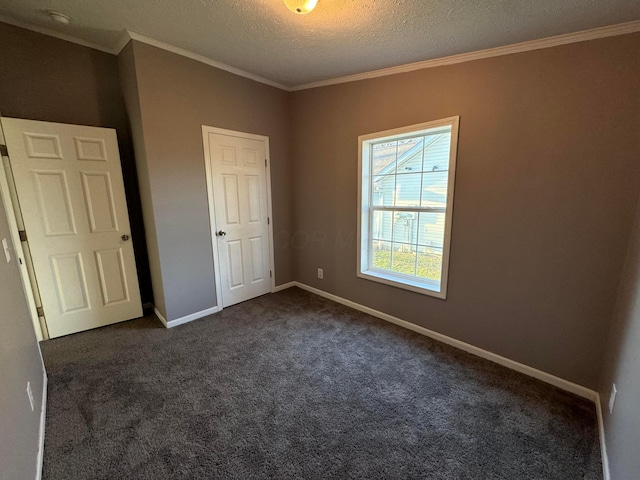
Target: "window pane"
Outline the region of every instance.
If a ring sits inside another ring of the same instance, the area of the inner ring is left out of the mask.
[[[414,171],[421,171],[422,163],[422,147],[425,137],[419,136],[417,137],[389,142],[381,143],[373,145],[372,164],[371,174],[375,175],[394,174],[398,168],[399,173]]]
[[[439,281],[441,280],[442,260],[442,253],[434,249],[418,246],[417,265],[417,276],[421,278]]]
[[[394,141],[392,142],[387,142],[373,145],[372,154],[372,168],[371,173],[375,175],[393,173],[395,172],[395,164],[398,147],[398,141]]]
[[[445,172],[432,172],[424,173],[423,177],[421,206],[436,207],[446,207],[447,195],[448,172],[444,171]]]
[[[435,248],[442,250],[444,242],[445,213],[419,213],[419,220],[417,223],[417,243],[423,246]]]
[[[424,153],[424,160],[423,169],[425,172],[440,171],[444,171],[448,170],[450,149],[451,133],[445,133],[443,134],[431,135],[426,137]]]
[[[372,254],[372,267],[380,269],[389,270],[391,269],[391,242],[373,241],[372,246],[373,251]]]
[[[419,241],[417,237],[418,231],[418,212],[393,211],[393,242],[415,244]]]
[[[393,246],[393,250],[391,270],[394,272],[401,273],[408,275],[415,275],[416,269],[416,248],[414,245],[394,243]]]
[[[394,199],[396,175],[385,175],[383,176],[377,176],[373,177],[372,195],[373,205],[381,205],[390,206],[394,205]]]
[[[420,205],[420,195],[423,175],[420,173],[412,173],[410,174],[398,174],[396,179],[395,206],[416,206]],[[445,180],[446,178],[446,172],[445,174]]]
[[[375,211],[373,215],[372,236],[374,240],[383,240],[390,241],[392,240],[393,218],[393,212],[389,211]]]
[[[424,139],[424,136],[416,136],[416,137],[400,140],[398,142],[398,157],[401,157],[410,151],[416,150],[416,146],[418,151],[423,150],[421,145]]]
[[[419,172],[422,170],[422,165],[423,143],[424,137],[420,136],[409,139],[398,141],[398,154],[396,168],[397,173],[402,174],[402,173]]]

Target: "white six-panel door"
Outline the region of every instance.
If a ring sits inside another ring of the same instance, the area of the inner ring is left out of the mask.
[[[142,316],[142,310],[129,221],[115,130],[110,129],[6,118],[2,119],[11,165],[49,333],[52,338]]]
[[[271,292],[271,269],[267,180],[266,153],[267,146],[265,140],[244,137],[239,134],[224,134],[207,131],[205,126],[204,140],[210,176],[209,185],[213,197],[215,230],[212,234],[217,250],[219,265],[219,291],[221,295],[222,308]]]

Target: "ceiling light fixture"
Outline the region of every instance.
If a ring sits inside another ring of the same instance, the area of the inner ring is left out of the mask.
[[[70,17],[61,13],[54,11],[49,10],[47,13],[52,20],[66,25],[70,23],[71,21]]]
[[[309,13],[316,7],[318,0],[283,0],[288,9],[297,14],[305,15]]]

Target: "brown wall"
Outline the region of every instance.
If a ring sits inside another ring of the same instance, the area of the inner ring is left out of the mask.
[[[127,201],[129,209],[134,247],[143,302],[152,302],[151,286],[135,167],[131,146],[128,123],[119,81],[117,57],[92,49],[5,24],[0,23],[0,109],[3,116],[36,120],[115,128],[118,136]]]
[[[152,201],[143,129],[135,61],[133,51],[133,44],[129,43],[118,55],[118,61],[122,90],[131,129],[141,205],[146,236],[147,258],[152,285],[154,305],[160,312],[166,312],[162,273],[160,267],[160,262],[156,232],[155,216]]]
[[[153,271],[161,272],[161,287],[154,280],[154,291],[162,287],[165,310],[158,308],[169,321],[216,306],[213,260],[209,222],[202,135],[202,125],[212,126],[269,136],[270,142],[275,248],[276,284],[292,281],[291,253],[288,248],[288,233],[291,229],[290,197],[291,179],[288,153],[289,129],[289,95],[285,92],[133,40],[130,54],[128,48],[120,55],[121,70],[126,62],[133,62],[139,98],[141,126],[134,140],[138,146],[144,143],[144,170],[150,187],[142,200],[154,211],[155,237],[150,236],[151,266]],[[157,248],[157,257],[151,252]]]
[[[434,330],[580,384],[596,389],[605,338],[626,250],[637,192],[640,187],[640,87],[640,34],[635,34],[297,92],[293,94],[293,126],[292,144],[295,272],[296,280]],[[356,278],[357,170],[358,135],[454,116],[460,115],[460,127],[448,294],[446,301]],[[317,280],[316,267],[324,267],[324,280]]]

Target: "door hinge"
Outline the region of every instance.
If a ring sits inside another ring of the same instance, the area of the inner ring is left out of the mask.
[[[267,167],[267,159],[265,159],[265,167]]]
[[[27,242],[27,235],[25,230],[20,230],[19,233],[19,237],[21,242]]]
[[[272,272],[270,269],[270,279],[272,276]]]
[[[38,317],[44,317],[44,310],[42,306],[38,307],[36,309]]]
[[[0,144],[0,155],[3,156],[9,156],[8,151],[8,149],[6,145],[4,145]]]
[[[270,219],[271,218],[267,217],[267,222],[269,226],[270,224]]]

